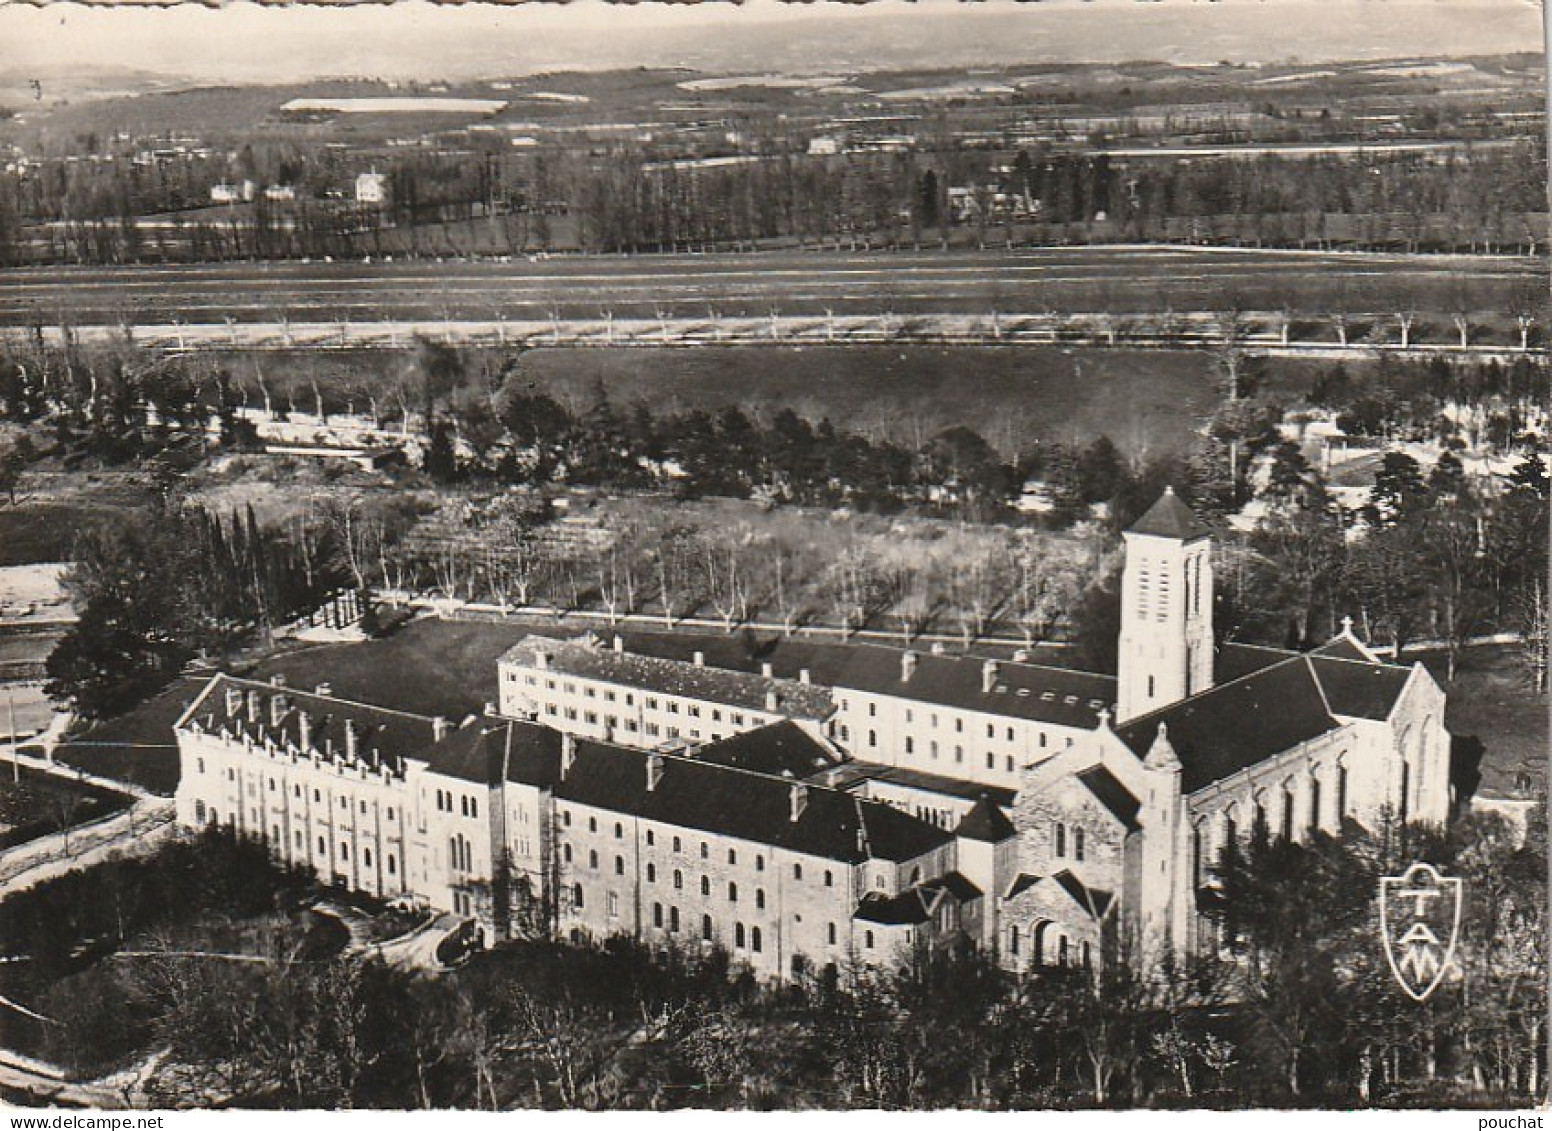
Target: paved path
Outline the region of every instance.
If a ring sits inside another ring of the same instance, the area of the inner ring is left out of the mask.
[[[61,833],[39,838],[0,853],[0,899],[75,869],[83,869],[102,862],[116,855],[148,852],[175,833],[174,802],[170,799],[146,797],[127,809],[100,821],[71,830],[66,847],[66,836]]]

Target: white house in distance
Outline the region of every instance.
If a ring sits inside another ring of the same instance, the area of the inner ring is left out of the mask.
[[[389,193],[388,174],[372,170],[356,175],[354,193],[356,202],[360,204],[382,205],[387,203]]]
[[[452,727],[440,721],[217,675],[178,723],[181,823],[229,823],[332,881],[377,895],[404,894],[481,922],[495,936],[511,930],[514,895],[560,933],[629,934],[658,945],[718,943],[770,978],[846,960],[887,961],[901,949],[964,934],[1012,968],[1099,961],[1124,933],[1155,954],[1216,946],[1208,916],[1221,849],[1256,832],[1292,839],[1394,817],[1443,823],[1451,804],[1443,693],[1424,668],[1383,663],[1349,631],[1310,654],[1212,641],[1212,537],[1170,491],[1126,535],[1118,677],[1026,663],[859,645],[780,641],[757,647],[732,637],[635,634],[608,642],[527,637],[499,660],[499,713]]]

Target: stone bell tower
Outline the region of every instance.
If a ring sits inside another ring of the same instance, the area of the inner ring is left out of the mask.
[[[1140,520],[1124,533],[1125,559],[1122,586],[1122,617],[1119,645],[1117,724],[1126,722],[1205,690],[1212,685],[1213,659],[1211,533],[1169,487],[1164,493]]]

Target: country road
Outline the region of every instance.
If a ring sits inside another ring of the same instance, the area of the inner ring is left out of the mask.
[[[1240,308],[1323,317],[1331,309],[1379,314],[1410,308],[1444,321],[1461,306],[1505,320],[1516,296],[1546,265],[1536,258],[1142,246],[985,251],[743,254],[650,256],[574,256],[493,261],[322,262],[19,269],[0,272],[0,325],[143,326],[147,325],[463,323],[701,319],[942,315],[987,316],[995,312],[1190,312]]]

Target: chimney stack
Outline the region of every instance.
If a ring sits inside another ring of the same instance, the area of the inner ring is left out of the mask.
[[[304,710],[298,712],[299,732],[299,745],[304,754],[311,749],[312,729],[312,720],[309,714]]]
[[[799,820],[806,808],[808,800],[808,786],[794,781],[789,788],[790,821],[795,823]]]
[[[270,683],[273,687],[282,688],[286,686],[286,677],[282,674],[275,674],[270,677]]]
[[[942,641],[933,641],[930,648],[931,654],[936,655],[944,655],[946,650]]]
[[[434,716],[431,722],[434,742],[441,742],[446,735],[448,727],[446,718],[441,716]]]
[[[563,781],[568,774],[575,760],[576,754],[576,743],[575,736],[568,732],[561,735],[561,751],[560,774]]]
[[[982,666],[982,692],[988,694],[993,691],[998,676],[999,666],[996,660],[986,660]]]
[[[625,648],[622,636],[616,634],[613,638],[613,651],[617,654],[624,654]]]
[[[811,684],[811,674],[809,668],[801,668],[799,674],[799,682],[806,685]]]
[[[695,667],[705,667],[705,655],[703,651],[697,650],[693,654],[693,662]]]
[[[547,652],[542,649],[537,649],[534,655],[534,666],[540,670],[547,670],[549,662],[549,656]]]
[[[329,682],[321,682],[316,685],[315,694],[320,697],[329,697],[333,695],[332,686]]]
[[[780,701],[777,692],[773,689],[766,691],[765,698],[765,710],[770,713],[775,713],[779,710]]]
[[[915,671],[918,661],[917,655],[914,651],[908,650],[901,655],[901,682],[908,682]]]
[[[773,666],[771,662],[764,660],[761,664],[761,674],[762,678],[770,679],[774,677]]]
[[[647,760],[647,772],[646,787],[648,792],[655,791],[663,776],[666,762],[661,754],[650,754]]]
[[[344,722],[345,750],[345,756],[348,761],[355,761],[358,753],[358,736],[354,720],[347,718]]]

